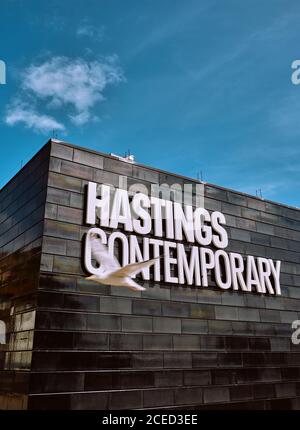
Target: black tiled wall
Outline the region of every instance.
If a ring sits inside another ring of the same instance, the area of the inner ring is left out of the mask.
[[[36,309],[36,292],[38,287],[45,205],[46,197],[50,147],[47,145],[0,191],[0,318],[6,324],[6,344],[0,344],[0,409],[26,409],[28,396],[34,332]]]
[[[211,185],[205,185],[205,207],[209,210],[221,210],[226,216],[229,239],[228,251],[235,251],[244,255],[265,256],[282,261],[281,285],[282,297],[224,291],[215,287],[211,279],[209,288],[180,287],[172,285],[148,283],[146,292],[138,292],[87,282],[82,267],[82,239],[88,228],[83,222],[86,184],[90,181],[118,185],[119,174],[127,177],[128,185],[138,182],[150,187],[151,183],[190,183],[192,180],[141,166],[129,164],[98,153],[69,145],[52,142],[51,147],[37,306],[28,402],[28,409],[53,409],[192,408],[256,408],[263,409],[286,408],[300,408],[300,347],[291,343],[291,322],[300,318],[299,306],[300,292],[300,211]]]

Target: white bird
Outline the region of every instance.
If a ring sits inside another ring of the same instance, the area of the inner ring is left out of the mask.
[[[110,254],[106,246],[101,241],[96,234],[92,233],[90,239],[92,254],[100,266],[99,271],[97,275],[93,275],[86,278],[87,280],[91,280],[99,283],[108,285],[126,287],[136,291],[144,291],[146,289],[135,282],[132,277],[141,271],[141,270],[152,266],[159,257],[147,260],[143,262],[130,264],[123,267],[121,266],[116,258]]]

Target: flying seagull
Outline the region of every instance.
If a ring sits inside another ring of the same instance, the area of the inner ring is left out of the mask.
[[[152,266],[159,257],[138,263],[129,264],[123,267],[122,268],[117,259],[109,253],[107,246],[103,244],[95,233],[90,234],[90,239],[92,254],[100,266],[98,274],[87,277],[86,279],[94,281],[102,284],[125,287],[137,291],[144,291],[146,289],[135,282],[132,277],[141,271],[141,270]]]

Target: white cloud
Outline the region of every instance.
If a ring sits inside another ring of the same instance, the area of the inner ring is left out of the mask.
[[[64,131],[65,129],[64,125],[56,120],[52,117],[44,114],[39,114],[34,110],[27,104],[19,100],[16,100],[8,107],[5,119],[6,124],[12,126],[16,124],[21,123],[25,125],[25,127],[32,129],[35,131],[40,132],[46,134],[53,130],[60,131]]]
[[[104,35],[104,27],[102,26],[96,27],[87,22],[89,21],[84,20],[78,27],[76,33],[78,37],[87,37],[92,38],[98,41],[102,40]]]
[[[88,62],[80,58],[76,59],[72,59],[65,57],[55,57],[50,60],[38,65],[32,65],[27,68],[22,75],[22,87],[24,91],[47,103],[48,108],[69,107],[74,111],[69,114],[69,119],[77,125],[82,125],[95,118],[91,111],[95,104],[104,100],[104,92],[107,86],[124,81],[124,75],[117,63],[117,58],[113,56],[99,61]]]
[[[83,125],[89,121],[90,121],[94,119],[90,114],[89,112],[85,111],[79,113],[74,115],[70,115],[70,119],[75,125],[79,126]]]

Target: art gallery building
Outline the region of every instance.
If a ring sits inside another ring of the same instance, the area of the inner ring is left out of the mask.
[[[136,163],[132,159],[109,155],[51,139],[0,191],[0,316],[2,331],[0,350],[0,409],[162,409],[300,409],[300,345],[292,341],[294,321],[300,320],[300,210]],[[135,258],[161,256],[148,273],[136,277],[134,282],[146,288],[142,292],[123,287],[102,284],[86,278],[98,270],[87,242],[91,231],[112,241],[121,265],[133,263]],[[106,189],[110,195],[124,189],[131,205],[140,187],[151,194],[154,185],[159,191],[158,202],[169,208],[172,214],[179,211],[182,217],[181,224],[173,217],[156,224],[146,228],[146,213],[141,211],[145,224],[128,220],[115,223],[97,219]],[[206,236],[191,230],[183,219],[190,209],[194,217],[198,206],[205,208]],[[173,203],[182,191],[183,205]],[[217,262],[225,268],[223,274]]]

